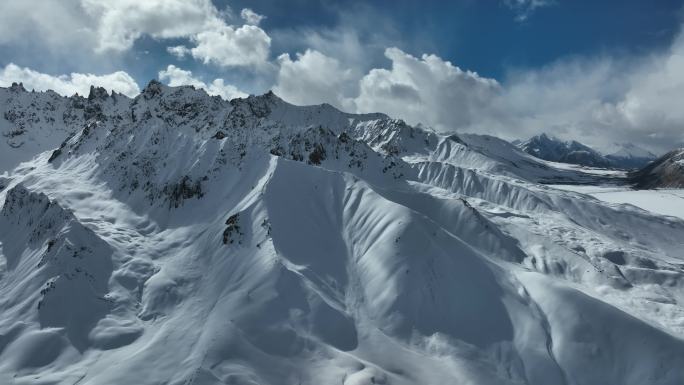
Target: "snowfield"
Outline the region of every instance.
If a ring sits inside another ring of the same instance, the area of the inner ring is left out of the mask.
[[[560,190],[540,183],[588,184],[611,176],[541,161],[494,137],[471,135],[444,136],[379,114],[351,115],[327,106],[291,106],[271,93],[227,102],[190,87],[170,88],[153,81],[135,100],[93,89],[89,97],[56,98],[52,93],[29,93],[18,86],[0,90],[0,105],[4,112],[0,186],[0,378],[2,384],[458,384],[682,384],[684,366],[684,220],[653,214],[633,206],[611,204],[581,193]],[[43,136],[54,127],[63,137]]]
[[[552,185],[556,188],[587,194],[606,202],[618,204],[628,204],[633,205],[645,210],[661,215],[678,217],[684,220],[684,190],[680,189],[633,190],[628,188],[609,186],[556,185]]]

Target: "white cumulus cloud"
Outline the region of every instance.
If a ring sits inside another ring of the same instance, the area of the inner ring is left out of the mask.
[[[137,39],[144,35],[148,35],[154,38],[178,38],[190,36],[210,28],[214,25],[221,22],[219,12],[210,0],[119,0],[115,1],[103,0],[81,0],[81,4],[88,14],[97,21],[98,51],[120,51],[129,49]]]
[[[196,34],[191,39],[197,45],[189,50],[192,56],[206,64],[210,63],[225,67],[236,66],[253,66],[261,68],[267,64],[270,49],[271,39],[261,28],[251,25],[244,25],[238,28],[223,24]]]
[[[113,73],[101,75],[74,73],[56,76],[42,73],[10,63],[0,70],[0,86],[6,87],[10,85],[14,82],[21,82],[26,89],[40,91],[52,90],[58,93],[66,96],[70,96],[76,93],[87,96],[91,85],[106,88],[109,92],[115,91],[126,95],[132,97],[140,93],[140,88],[132,77],[125,72],[119,71]]]
[[[219,78],[214,80],[210,83],[206,83],[199,79],[193,76],[191,71],[184,70],[173,65],[169,65],[165,70],[160,71],[158,75],[160,80],[165,81],[170,86],[178,86],[189,85],[203,89],[210,95],[217,95],[226,100],[230,100],[236,98],[241,98],[249,96],[234,86],[229,84],[225,84],[224,79]]]
[[[469,125],[478,118],[480,113],[500,91],[500,87],[496,80],[481,77],[477,73],[466,71],[434,55],[424,55],[419,59],[396,48],[389,48],[384,53],[391,62],[391,69],[373,69],[360,80],[360,92],[355,101],[357,110],[365,112],[381,111],[413,123],[424,122],[442,131]]]
[[[309,104],[318,104],[326,102],[344,109],[353,109],[353,101],[345,95],[356,85],[351,69],[344,69],[338,60],[327,56],[315,50],[306,50],[303,54],[299,53],[294,61],[287,53],[278,57],[279,70],[274,91],[280,96],[293,103],[302,105]]]
[[[221,14],[210,0],[121,0],[117,1],[99,0],[82,0],[84,9],[98,21],[97,31],[99,39],[98,51],[112,50],[119,51],[129,49],[137,39],[146,34],[156,39],[178,38],[187,38],[196,45],[189,49],[182,45],[168,48],[169,52],[181,58],[188,54],[206,64],[210,63],[225,67],[236,66],[256,66],[261,67],[267,62],[270,50],[271,39],[264,30],[256,26],[264,17],[248,9],[244,9],[241,15],[250,24],[237,27],[228,25]]]
[[[189,53],[190,55],[190,49],[183,45],[179,45],[177,46],[173,46],[167,47],[167,52],[171,54],[179,59],[184,59]]]
[[[66,46],[80,44],[90,45],[94,44],[96,40],[91,32],[94,25],[88,22],[90,18],[85,12],[78,0],[64,0],[60,1],[44,0],[2,0],[0,4],[0,44],[12,44],[18,42],[28,42],[34,44],[40,41],[45,43],[43,47],[54,49],[60,49]]]
[[[247,9],[243,10],[242,16],[248,24],[241,26],[228,25],[226,12],[219,11],[211,0],[59,0],[0,0],[0,44],[16,45],[24,49],[30,47],[39,53],[41,49],[50,51],[62,60],[68,61],[75,56],[86,57],[95,53],[99,57],[129,51],[138,40],[146,36],[159,40],[170,39],[187,39],[189,44],[168,47],[168,52],[180,58],[190,56],[203,62],[225,67],[242,66],[264,68],[268,63],[271,41],[267,33],[256,25],[265,17]],[[31,46],[20,43],[31,41]]]
[[[281,55],[278,60],[280,67],[274,91],[286,100],[296,104],[313,104],[327,102],[348,111],[361,112],[383,112],[411,123],[424,123],[443,131],[448,131],[471,124],[502,89],[495,80],[484,78],[473,72],[465,71],[434,55],[423,55],[420,59],[408,54],[397,48],[387,48],[384,55],[391,61],[390,69],[374,68],[364,75],[342,66],[338,60],[314,50],[307,50],[294,60],[287,54]]]

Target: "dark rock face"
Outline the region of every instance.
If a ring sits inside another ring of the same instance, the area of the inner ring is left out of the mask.
[[[240,230],[239,219],[239,214],[234,214],[227,219],[225,223],[227,227],[226,228],[223,233],[223,243],[227,245],[227,244],[231,244],[238,240],[242,234]]]
[[[672,151],[664,155],[643,168],[631,174],[630,176],[635,188],[640,189],[667,188],[684,188],[684,148],[680,148]]]
[[[166,186],[163,191],[167,195],[170,207],[178,208],[183,202],[185,200],[195,197],[198,199],[203,196],[202,186],[200,180],[194,181],[188,176],[184,176],[178,183]]]
[[[318,165],[326,158],[326,154],[325,149],[322,145],[318,144],[317,143],[314,147],[313,151],[309,154],[309,163],[313,164]]]
[[[159,81],[155,80],[151,80],[145,89],[141,93],[145,99],[150,99],[161,94],[163,92],[163,88],[164,86]]]
[[[106,89],[102,87],[98,87],[92,86],[90,88],[89,94],[87,99],[90,101],[94,100],[98,100],[106,99],[109,95]]]

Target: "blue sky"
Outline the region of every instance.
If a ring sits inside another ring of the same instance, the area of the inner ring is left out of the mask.
[[[684,45],[681,33],[683,0],[613,0],[599,1],[577,0],[344,1],[324,0],[149,0],[144,2],[129,0],[6,0],[0,4],[0,87],[16,79],[35,89],[53,88],[64,94],[83,91],[90,82],[134,96],[153,77],[173,85],[191,84],[228,98],[272,90],[296,105],[327,102],[350,112],[382,111],[414,123],[423,123],[441,131],[472,131],[516,139],[545,131],[564,138],[579,138],[606,149],[616,142],[637,142],[657,151],[684,142],[684,118],[671,101],[684,94],[684,70],[678,70]]]
[[[425,1],[389,0],[367,1],[254,1],[230,1],[235,8],[249,7],[268,16],[263,23],[264,29],[329,28],[345,24],[357,28],[366,39],[371,39],[377,21],[381,26],[380,32],[392,44],[412,54],[434,53],[463,67],[487,76],[502,79],[509,67],[538,67],[567,56],[613,53],[618,54],[641,54],[668,47],[679,29],[681,8],[684,3],[680,0],[645,1],[641,0],[562,0],[534,9],[523,23],[515,18],[521,11],[496,0]],[[302,49],[284,44],[282,50]]]

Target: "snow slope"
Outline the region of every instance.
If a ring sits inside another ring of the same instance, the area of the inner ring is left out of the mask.
[[[612,186],[589,186],[567,185],[553,185],[552,187],[589,194],[603,201],[621,204],[630,204],[651,212],[661,215],[672,216],[678,217],[684,220],[684,190],[678,189],[635,190],[629,188]]]
[[[0,187],[0,383],[35,384],[445,384],[679,384],[684,376],[684,255],[684,221],[650,214],[634,207],[608,204],[582,194],[554,189],[537,182],[557,180],[576,182],[595,180],[596,175],[538,160],[493,137],[470,135],[444,137],[379,114],[351,115],[325,105],[300,107],[287,104],[271,93],[227,102],[190,87],[171,88],[153,81],[136,99],[99,95],[100,112],[59,125],[65,137],[55,142],[41,139],[42,124],[34,123],[25,131],[40,142],[27,161],[12,154]]]

